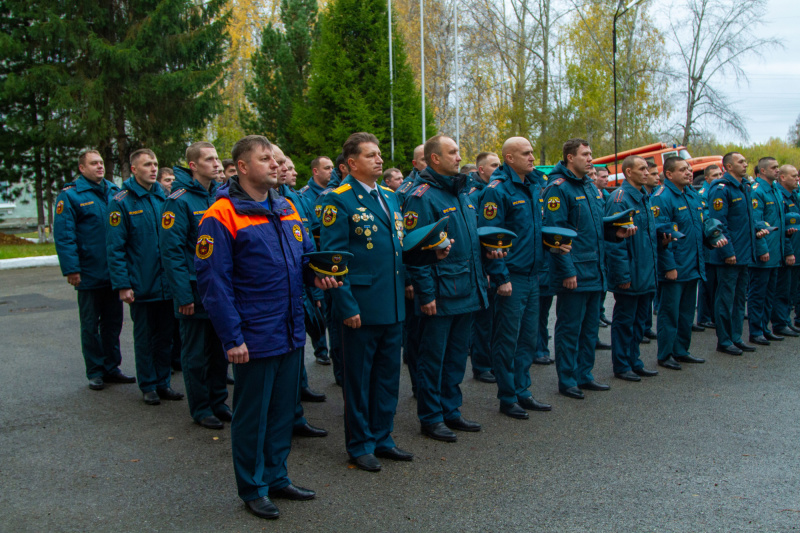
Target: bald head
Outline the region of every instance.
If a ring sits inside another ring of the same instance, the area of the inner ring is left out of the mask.
[[[792,165],[787,164],[781,166],[778,173],[778,182],[790,191],[797,189],[798,185],[798,169]]]
[[[419,172],[423,171],[427,166],[427,164],[424,153],[424,143],[416,147],[413,152],[412,166]]]
[[[286,164],[287,158],[280,148],[276,144],[272,144],[273,156],[278,165],[277,184],[280,185],[285,184],[287,176],[288,168]]]
[[[503,163],[511,168],[522,179],[533,170],[534,166],[535,160],[531,143],[523,137],[512,137],[505,141],[502,147],[502,151]]]

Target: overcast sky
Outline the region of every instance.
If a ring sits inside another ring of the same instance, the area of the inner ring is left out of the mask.
[[[771,137],[786,138],[789,129],[800,114],[800,0],[769,0],[768,10],[765,17],[766,22],[759,34],[763,36],[771,35],[783,41],[784,48],[766,52],[762,58],[749,57],[742,62],[750,81],[738,87],[732,84],[725,88],[726,92],[738,102],[737,106],[744,118],[749,131],[749,143],[757,143],[766,141]],[[719,141],[742,142],[731,132],[721,131],[716,135]]]

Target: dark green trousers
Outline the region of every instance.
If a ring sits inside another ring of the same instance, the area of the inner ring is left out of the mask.
[[[179,319],[181,338],[181,362],[187,400],[192,418],[197,421],[216,414],[222,410],[228,397],[228,391],[226,383],[227,369],[228,365],[222,345],[209,319]]]
[[[119,337],[122,328],[123,318],[123,307],[117,291],[107,288],[77,291],[81,329],[81,342],[87,378],[91,379],[108,375],[121,365],[121,357]]]
[[[133,321],[134,350],[135,354],[137,379],[139,387],[142,392],[147,392],[162,388],[169,387],[171,382],[171,360],[172,338],[175,318],[172,300],[164,300],[149,302],[135,302],[130,305],[130,314]]]

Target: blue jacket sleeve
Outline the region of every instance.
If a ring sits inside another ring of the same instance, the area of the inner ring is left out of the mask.
[[[162,213],[162,228],[159,234],[160,248],[163,268],[171,289],[173,297],[178,307],[194,303],[194,296],[191,284],[191,268],[188,263],[187,246],[191,246],[195,243],[187,243],[190,224],[194,224],[195,220],[187,202],[168,198],[164,206],[164,212],[172,212],[175,217],[173,222],[166,229]]]
[[[58,196],[56,205],[61,207],[60,214],[57,207],[54,224],[54,235],[56,251],[58,256],[61,270],[64,276],[81,272],[81,268],[78,251],[76,215],[66,190]]]
[[[112,288],[116,290],[128,289],[132,288],[126,257],[129,221],[127,211],[116,199],[110,199],[106,215],[106,237],[107,259]],[[111,224],[111,219],[113,213],[117,213],[119,222],[116,226]]]
[[[728,227],[728,213],[729,201],[724,187],[715,186],[708,192],[708,212],[710,216],[718,220],[722,223],[722,231],[728,241],[726,245],[720,248],[715,249],[716,256],[723,259],[735,256],[732,237]]]
[[[235,299],[232,281],[233,276],[234,240],[227,228],[213,217],[205,217],[200,224],[199,235],[208,235],[213,241],[213,250],[204,260],[195,255],[195,264],[199,294],[226,352],[232,348],[242,345],[244,340],[241,330],[241,318],[234,305]]]

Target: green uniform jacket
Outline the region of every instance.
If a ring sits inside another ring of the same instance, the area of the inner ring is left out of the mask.
[[[406,230],[411,231],[415,228],[431,224],[448,215],[447,237],[455,240],[447,257],[434,265],[407,267],[421,306],[436,300],[436,315],[445,316],[473,312],[487,307],[487,279],[483,269],[481,257],[482,251],[477,232],[476,208],[468,194],[465,174],[446,178],[429,167],[421,172],[417,181],[419,185],[406,197],[404,207],[404,222]]]
[[[171,291],[162,267],[159,240],[159,231],[161,227],[161,214],[165,196],[160,184],[154,183],[149,191],[139,185],[133,177],[123,183],[123,190],[112,198],[108,206],[106,241],[109,270],[113,290],[133,289],[136,302],[160,301],[171,299]]]
[[[161,216],[161,230],[159,234],[162,266],[172,293],[176,317],[186,319],[209,319],[197,289],[196,274],[194,262],[199,223],[206,210],[214,203],[217,183],[212,181],[208,190],[192,177],[191,170],[177,166],[174,169],[175,180],[172,194],[166,199]],[[178,313],[178,307],[194,303],[194,315],[185,315]]]
[[[402,217],[393,190],[379,186],[378,191],[388,207],[389,215],[351,175],[342,180],[341,186],[320,197],[321,207],[320,248],[324,250],[349,252],[355,256],[348,263],[349,272],[344,278],[342,287],[331,291],[334,313],[342,320],[359,314],[363,325],[392,325],[405,319],[404,286],[404,273],[402,261]]]
[[[64,276],[77,273],[81,275],[81,282],[76,290],[90,290],[111,286],[106,255],[106,213],[109,200],[121,189],[105,179],[97,185],[81,176],[63,188],[57,199],[54,226],[55,243],[61,269]]]

